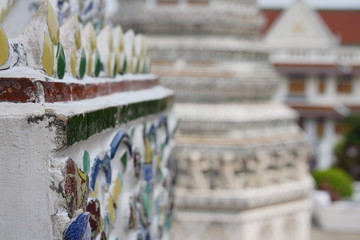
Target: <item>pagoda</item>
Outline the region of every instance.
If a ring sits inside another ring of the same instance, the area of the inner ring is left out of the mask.
[[[131,28],[147,34],[153,71],[161,77],[162,84],[177,91],[175,108],[180,124],[177,131],[175,156],[177,164],[176,211],[176,220],[173,227],[173,239],[214,239],[271,240],[288,239],[305,240],[309,239],[310,221],[310,205],[309,195],[312,187],[312,181],[307,170],[308,147],[305,141],[304,135],[296,123],[297,114],[283,104],[272,101],[279,82],[278,76],[268,60],[268,54],[259,36],[264,21],[255,1],[244,0],[119,0],[119,12],[112,17],[113,21],[121,23],[125,30]]]

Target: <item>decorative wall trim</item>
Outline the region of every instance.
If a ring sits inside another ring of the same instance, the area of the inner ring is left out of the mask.
[[[115,127],[121,123],[126,123],[133,120],[153,114],[156,114],[171,108],[173,104],[173,97],[168,97],[162,99],[142,102],[138,103],[130,104],[125,106],[113,107],[92,112],[88,112],[83,114],[73,116],[68,119],[66,133],[67,131],[67,145],[71,145],[79,141],[84,140],[95,134],[100,132],[106,129]]]
[[[43,115],[37,115],[29,116],[27,120],[28,123],[37,123],[47,118],[50,126],[55,126],[58,137],[56,141],[58,149],[68,146],[80,141],[85,140],[90,137],[107,129],[116,127],[116,126],[153,114],[157,114],[169,109],[173,106],[174,99],[173,95],[155,100],[145,101],[118,106],[103,108],[99,110],[83,112],[66,117],[55,110],[47,110],[47,113]]]
[[[284,183],[275,184],[270,186],[241,190],[214,190],[210,192],[205,190],[194,190],[182,188],[180,187],[176,189],[176,203],[178,207],[182,209],[182,211],[190,211],[194,208],[201,212],[204,209],[208,209],[210,208],[220,210],[231,209],[235,209],[238,211],[248,210],[275,205],[308,198],[312,188],[313,182],[311,178],[307,177],[297,181],[291,181]]]
[[[147,76],[133,77],[126,76],[124,77],[117,77],[117,79],[102,79],[102,81],[76,81],[78,82],[63,80],[53,80],[41,75],[40,80],[36,78],[16,77],[2,77],[8,75],[6,72],[0,72],[0,102],[18,102],[25,103],[29,102],[36,103],[42,103],[47,102],[52,103],[56,102],[75,101],[86,99],[90,99],[101,96],[109,95],[115,93],[147,89],[158,85],[158,80],[152,75]]]

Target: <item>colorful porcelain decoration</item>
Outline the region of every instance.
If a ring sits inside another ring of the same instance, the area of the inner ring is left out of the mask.
[[[91,199],[93,200],[90,200],[88,204],[87,203],[86,211],[90,213],[89,221],[91,228],[91,238],[94,239],[95,239],[98,234],[102,231],[103,227],[103,220],[101,215],[100,204],[99,200],[95,199]]]
[[[9,57],[9,44],[6,36],[3,30],[0,25],[0,66],[4,65],[8,59]]]
[[[59,41],[59,23],[57,17],[57,16],[50,2],[48,0],[47,5],[47,17],[48,29],[51,41],[52,41],[53,45],[57,45]]]
[[[57,60],[57,74],[59,79],[63,79],[63,78],[65,74],[66,61],[65,56],[64,50],[62,45],[59,41],[57,48],[56,58]]]
[[[88,227],[88,223],[90,215],[89,213],[80,213],[72,223],[71,221],[71,223],[67,229],[64,234],[64,240],[90,240],[89,235],[90,228]],[[91,232],[90,235],[91,237]]]
[[[46,73],[50,76],[52,76],[54,73],[54,48],[52,44],[51,40],[48,34],[46,33],[44,33],[44,37],[43,54],[42,58],[43,68]]]

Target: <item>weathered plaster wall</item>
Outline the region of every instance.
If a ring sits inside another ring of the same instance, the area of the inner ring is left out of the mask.
[[[1,104],[1,110],[2,114],[7,113],[0,117],[0,137],[1,141],[0,148],[1,159],[0,164],[0,188],[2,192],[0,196],[0,239],[52,239],[52,224],[49,217],[54,213],[54,207],[52,203],[55,201],[56,195],[50,189],[51,178],[48,171],[50,152],[56,146],[53,142],[54,136],[54,128],[49,126],[48,120],[37,122],[28,122],[27,115],[30,109],[35,113],[40,114],[44,113],[43,109],[39,106],[35,107],[27,104],[25,106],[19,107],[14,104]]]

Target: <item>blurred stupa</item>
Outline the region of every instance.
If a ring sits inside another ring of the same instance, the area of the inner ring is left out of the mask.
[[[258,37],[264,21],[256,5],[256,1],[244,0],[120,0],[118,12],[113,17],[114,22],[121,23],[125,30],[131,28],[149,35],[149,49],[153,62],[153,71],[162,77],[163,84],[176,90],[177,96],[176,108],[180,123],[177,138],[176,156],[178,167],[178,180],[176,194],[176,220],[173,227],[173,239],[194,239],[289,240],[309,240],[310,214],[310,205],[309,194],[311,190],[312,182],[307,171],[307,158],[308,150],[302,133],[295,122],[297,115],[285,105],[271,101],[278,84],[278,76],[268,62],[268,55]]]

